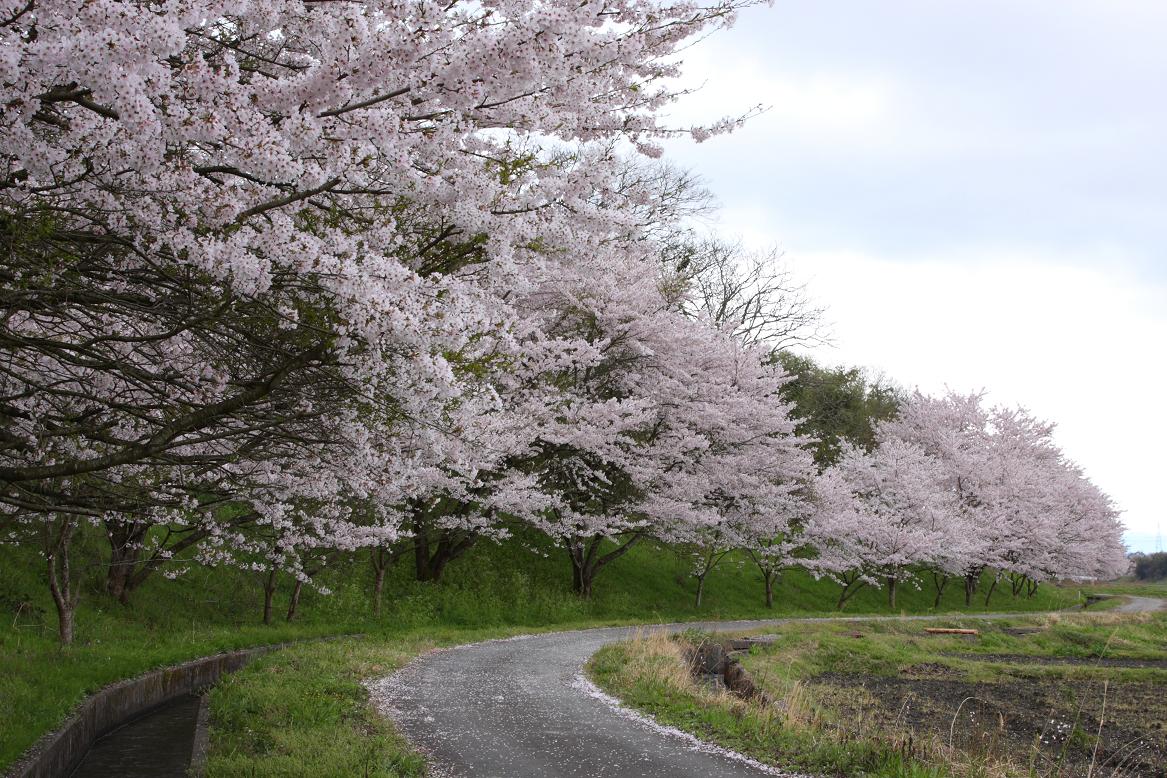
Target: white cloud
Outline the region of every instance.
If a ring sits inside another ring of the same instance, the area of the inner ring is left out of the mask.
[[[739,53],[708,43],[686,52],[682,86],[696,91],[680,100],[668,113],[677,125],[709,122],[711,118],[739,115],[758,105],[767,109],[766,115],[747,124],[746,132],[771,136],[776,135],[807,143],[867,142],[892,132],[897,115],[905,111],[894,81],[876,74],[841,70],[804,73],[783,71],[753,51]]]

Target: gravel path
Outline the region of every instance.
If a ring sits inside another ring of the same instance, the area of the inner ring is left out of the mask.
[[[1153,598],[1134,596],[1126,596],[1126,602],[1114,609],[1114,612],[1124,612],[1122,613],[1157,611],[1163,609],[1167,609],[1167,600]]]
[[[639,724],[622,715],[582,675],[582,666],[602,645],[632,636],[633,629],[615,628],[548,634],[475,644],[432,653],[415,661],[394,675],[370,686],[377,707],[396,721],[404,735],[428,756],[432,776],[488,776],[498,778],[581,776],[637,776],[731,778],[769,774],[762,768],[712,749],[694,751],[694,743],[663,735],[644,720]]]
[[[485,776],[492,778],[640,777],[645,778],[740,778],[764,775],[788,775],[663,726],[620,706],[583,677],[583,664],[605,644],[631,637],[639,629],[676,631],[693,627],[721,631],[739,631],[823,618],[665,625],[643,628],[605,628],[527,636],[468,645],[426,654],[393,675],[368,683],[376,709],[393,719],[406,737],[428,756],[432,776]],[[1164,605],[1163,600],[1133,598],[1119,610],[1154,610]],[[960,619],[999,618],[1025,614],[985,614]],[[923,620],[953,616],[915,616],[907,617],[875,617]]]

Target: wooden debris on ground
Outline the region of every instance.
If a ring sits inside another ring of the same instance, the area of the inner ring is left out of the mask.
[[[975,629],[947,628],[925,628],[925,632],[929,634],[947,634],[968,635],[979,636],[979,631]]]

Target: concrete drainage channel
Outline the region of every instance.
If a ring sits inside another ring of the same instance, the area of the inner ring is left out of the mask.
[[[166,704],[118,728],[95,742],[69,778],[146,778],[150,776],[175,776],[200,775],[205,755],[207,709],[206,696],[191,694]]]
[[[85,700],[62,727],[40,739],[8,773],[8,778],[131,778],[135,776],[186,776],[190,773],[199,774],[206,745],[207,704],[202,693],[224,675],[239,669],[255,658],[291,644],[286,643],[241,650],[203,658],[153,672],[108,686]]]

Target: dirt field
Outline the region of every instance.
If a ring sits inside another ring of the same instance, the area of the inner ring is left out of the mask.
[[[955,774],[992,776],[1015,775],[1060,778],[1128,776],[1167,778],[1167,613],[1116,613],[980,624],[977,635],[926,635],[918,625],[872,623],[848,627],[830,626],[779,635],[771,646],[746,658],[745,665],[775,699],[781,700],[799,683],[822,723],[841,739],[884,740],[928,765],[945,760]]]
[[[1167,683],[1015,678],[985,683],[960,680],[961,673],[945,665],[927,663],[905,668],[900,677],[826,673],[811,680],[816,698],[842,715],[888,732],[910,731],[917,739],[934,737],[978,758],[1032,767],[1039,775],[1080,776],[1138,776],[1160,778],[1167,776]],[[1091,664],[1090,659],[1072,663]]]

